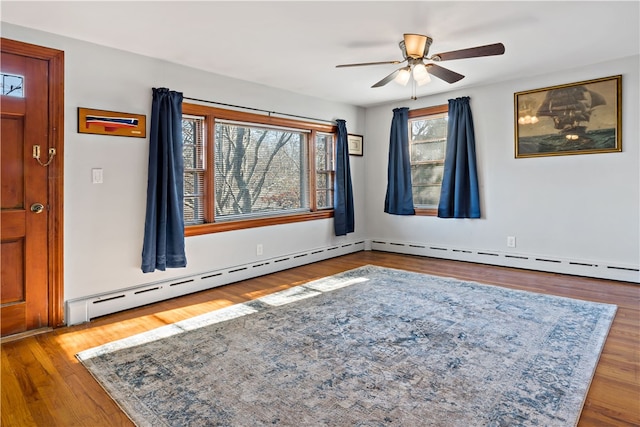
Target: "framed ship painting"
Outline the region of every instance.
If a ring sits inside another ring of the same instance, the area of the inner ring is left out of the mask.
[[[622,151],[621,130],[621,75],[521,92],[514,93],[515,119],[515,158],[565,155],[618,152]]]
[[[142,115],[92,109],[78,107],[78,132],[83,133],[133,137],[146,138],[146,116]]]

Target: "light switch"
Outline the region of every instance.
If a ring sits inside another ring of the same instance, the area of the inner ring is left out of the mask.
[[[103,169],[99,168],[96,168],[92,169],[92,183],[96,184],[100,184],[103,183]]]

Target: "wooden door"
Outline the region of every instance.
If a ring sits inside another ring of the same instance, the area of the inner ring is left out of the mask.
[[[19,333],[62,323],[62,304],[57,259],[61,233],[50,228],[59,225],[61,204],[56,190],[61,183],[56,175],[61,169],[59,151],[52,130],[59,119],[51,116],[57,113],[57,109],[52,108],[50,81],[50,61],[25,54],[7,53],[3,39],[0,67],[3,75],[18,76],[18,80],[12,82],[16,89],[6,96],[8,82],[3,83],[3,94],[0,99],[1,120],[0,195],[0,260],[1,264],[0,283],[0,327],[2,336]],[[50,150],[56,153],[51,163],[45,167],[50,155]],[[38,151],[40,159],[35,158]]]

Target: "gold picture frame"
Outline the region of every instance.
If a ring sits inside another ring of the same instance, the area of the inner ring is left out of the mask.
[[[514,93],[515,123],[515,158],[521,158],[581,154],[622,152],[621,124],[622,104],[622,94],[621,75],[602,78]]]
[[[106,135],[131,137],[146,138],[146,115],[101,110],[78,107],[78,132],[82,133]]]
[[[349,155],[359,156],[363,156],[363,135],[348,134],[347,138],[349,153]]]

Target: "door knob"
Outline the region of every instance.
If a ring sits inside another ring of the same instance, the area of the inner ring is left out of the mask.
[[[30,209],[32,212],[37,214],[42,212],[44,209],[44,205],[40,203],[35,203],[31,205]]]

